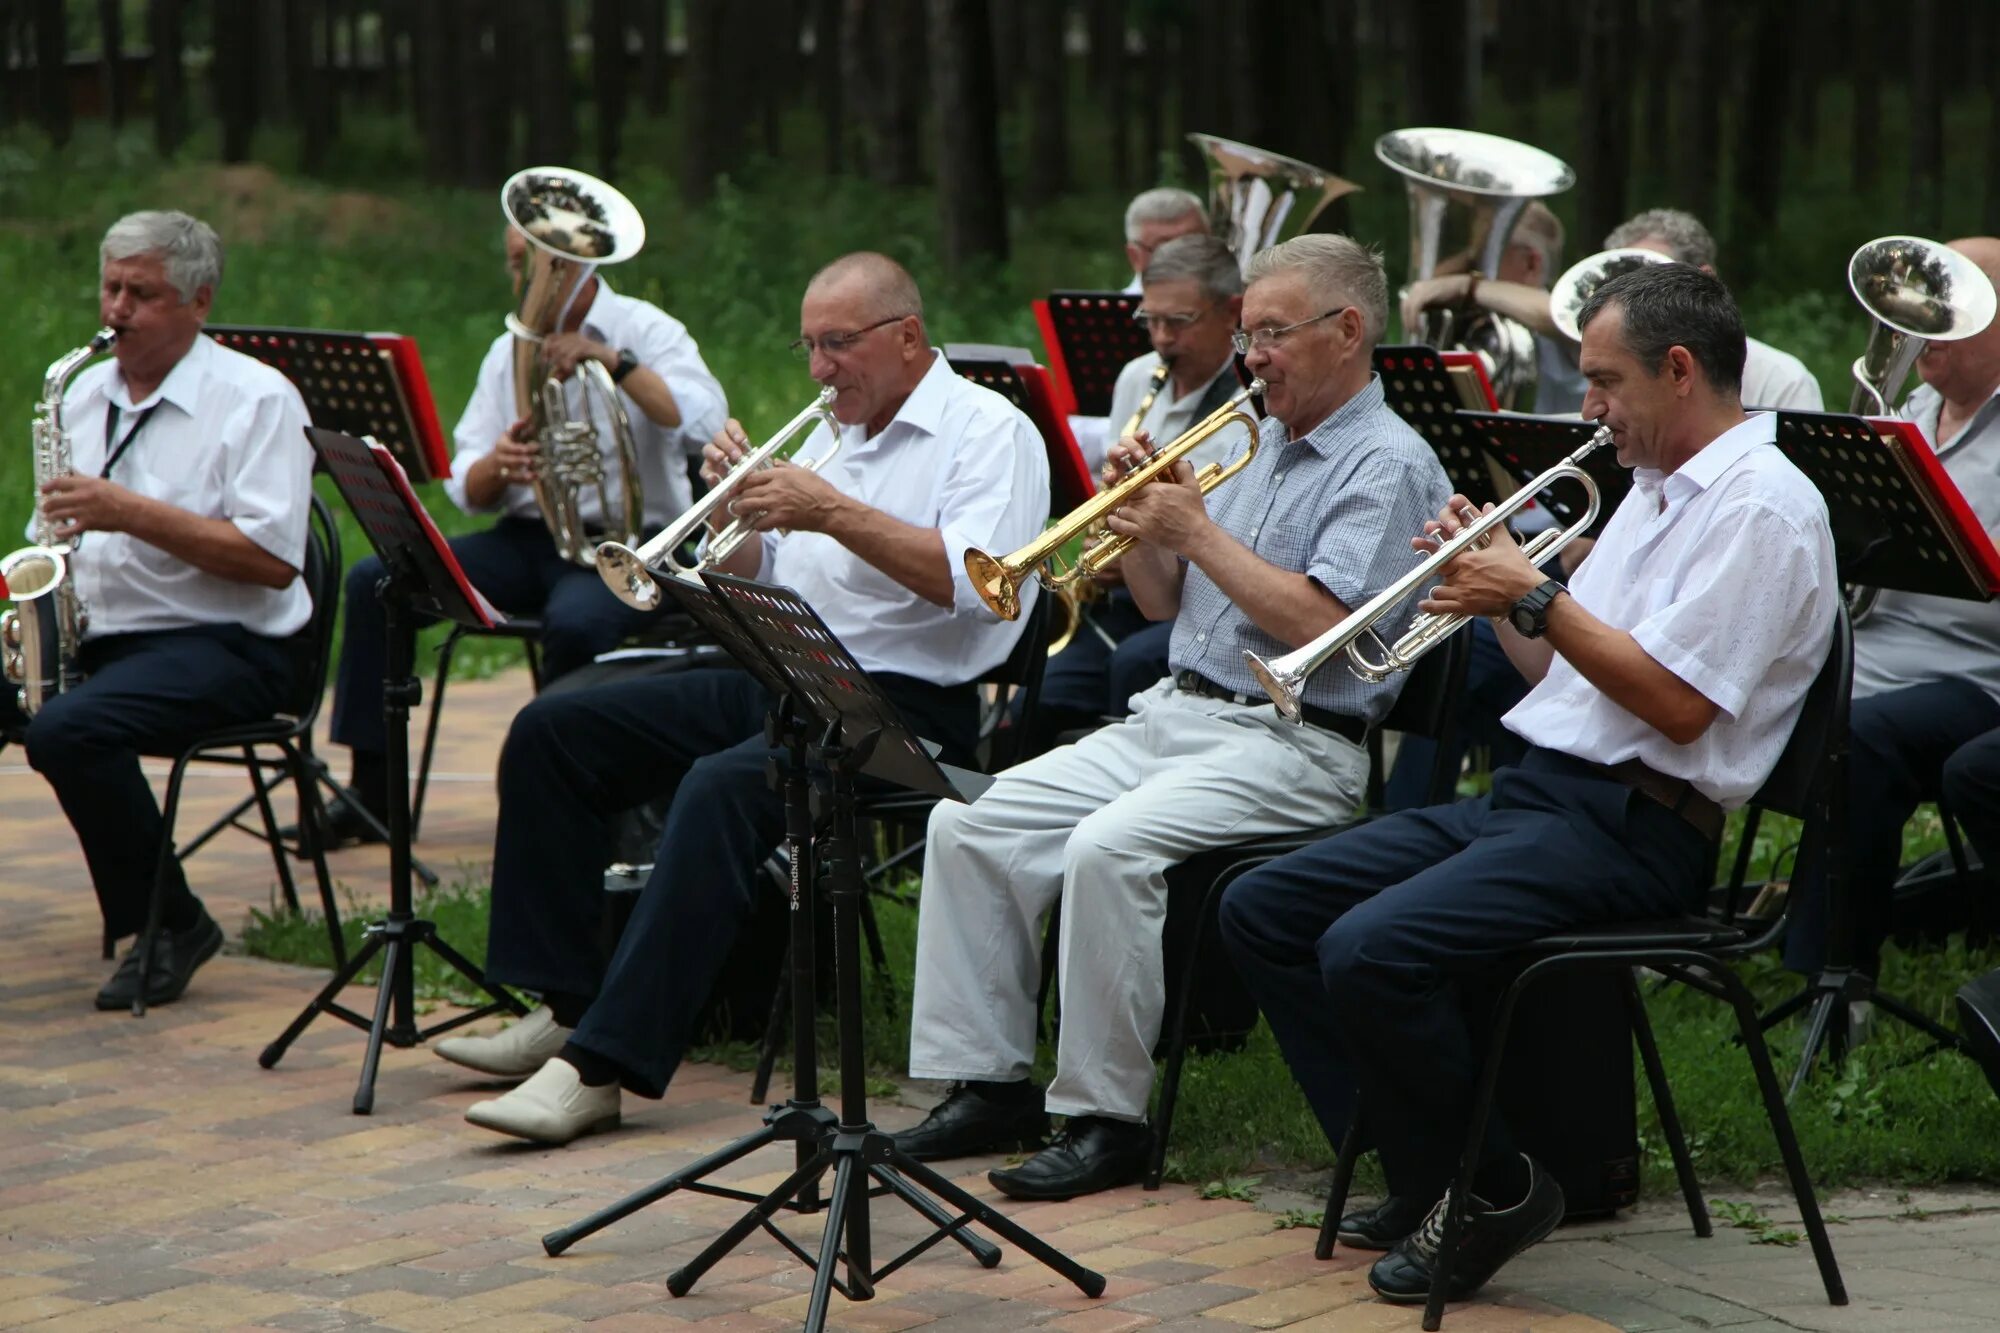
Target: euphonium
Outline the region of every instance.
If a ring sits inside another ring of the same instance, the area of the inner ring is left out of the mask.
[[[1855,252],[1849,263],[1850,289],[1872,319],[1869,341],[1852,368],[1854,386],[1849,411],[1855,414],[1890,416],[1905,379],[1928,342],[1956,341],[1982,332],[1995,317],[1996,297],[1992,283],[1976,264],[1945,245],[1913,236],[1886,236],[1866,243]]]
[[[519,301],[505,323],[514,336],[513,361],[516,410],[541,448],[533,487],[537,503],[562,558],[588,567],[594,552],[585,535],[581,504],[585,487],[596,490],[604,528],[633,544],[643,524],[643,496],[633,431],[608,370],[593,359],[580,362],[575,372],[583,390],[581,419],[570,419],[564,385],[550,375],[541,353],[543,340],[560,329],[576,297],[598,266],[631,259],[645,243],[645,227],[637,210],[625,196],[593,176],[564,168],[536,167],[515,174],[502,188],[503,215],[529,242]],[[621,505],[614,502],[590,408],[594,402],[610,427],[619,454]]]
[[[1308,231],[1319,215],[1337,199],[1362,187],[1309,163],[1214,135],[1191,132],[1187,137],[1209,161],[1211,183],[1209,213],[1212,232],[1231,246],[1241,266],[1262,250]]]
[[[626,543],[607,541],[596,547],[596,568],[612,592],[627,604],[644,611],[658,606],[660,595],[656,577],[687,577],[724,560],[755,533],[754,516],[736,518],[710,538],[705,558],[693,566],[681,563],[677,550],[705,524],[712,513],[731,501],[743,479],[774,464],[778,451],[799,434],[823,422],[829,429],[832,445],[822,454],[794,465],[817,472],[840,451],[839,424],[830,411],[838,390],[826,385],[814,401],[769,440],[741,458],[721,480],[662,531],[636,550]]]
[[[1469,616],[1420,613],[1393,646],[1385,644],[1377,632],[1378,623],[1401,607],[1417,590],[1430,586],[1444,568],[1469,549],[1486,545],[1492,532],[1544,490],[1562,480],[1575,480],[1585,489],[1586,510],[1567,527],[1545,529],[1522,547],[1524,556],[1536,564],[1588,532],[1599,512],[1600,494],[1596,484],[1581,465],[1584,458],[1611,440],[1611,429],[1601,426],[1587,443],[1489,511],[1470,522],[1410,572],[1306,645],[1268,661],[1251,652],[1244,654],[1249,667],[1283,716],[1297,723],[1301,717],[1301,694],[1307,680],[1336,655],[1346,654],[1351,672],[1372,684],[1408,668],[1464,625]],[[1362,640],[1371,641],[1381,654],[1372,660],[1363,654]]]
[[[1573,341],[1581,342],[1579,317],[1584,306],[1599,287],[1610,280],[1645,266],[1675,262],[1671,257],[1656,251],[1634,247],[1622,247],[1603,251],[1579,261],[1560,276],[1550,289],[1551,320],[1563,334]]]
[[[69,557],[82,543],[82,535],[63,543],[43,509],[42,490],[48,481],[74,473],[71,442],[63,417],[63,398],[70,379],[89,361],[113,345],[116,331],[104,327],[83,347],[72,351],[49,366],[32,426],[33,468],[36,501],[34,543],[0,559],[0,578],[16,606],[0,615],[0,667],[7,680],[19,686],[18,701],[23,712],[32,717],[51,696],[75,687],[82,679],[79,651],[88,613],[77,593]]]
[[[1259,421],[1243,404],[1264,392],[1264,381],[1255,378],[1249,386],[1169,444],[1157,450],[1114,485],[1103,489],[1045,530],[1036,540],[1002,559],[972,548],[964,556],[965,570],[986,604],[1005,620],[1017,619],[1022,609],[1019,589],[1029,577],[1038,575],[1048,587],[1062,589],[1088,579],[1126,554],[1135,542],[1129,537],[1112,533],[1089,547],[1067,569],[1050,569],[1058,553],[1071,542],[1102,530],[1104,519],[1121,507],[1142,487],[1168,475],[1175,464],[1230,424],[1243,423],[1250,433],[1245,450],[1227,464],[1209,463],[1195,478],[1204,496],[1241,471],[1256,456]]]

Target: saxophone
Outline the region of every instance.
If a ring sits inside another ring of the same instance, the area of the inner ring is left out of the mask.
[[[77,593],[69,562],[83,537],[61,542],[42,507],[42,489],[49,480],[73,474],[71,441],[62,415],[66,385],[85,364],[112,346],[116,332],[104,327],[83,347],[71,351],[48,367],[32,427],[35,510],[34,543],[0,558],[0,577],[16,606],[0,615],[0,671],[17,687],[20,710],[33,717],[52,695],[74,688],[83,679],[78,653],[88,614]]]

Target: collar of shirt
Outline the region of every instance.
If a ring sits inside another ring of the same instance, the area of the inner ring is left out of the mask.
[[[1901,414],[1902,418],[1916,423],[1936,453],[1941,455],[1959,446],[1975,436],[1996,413],[1996,402],[2000,402],[2000,385],[1996,385],[1994,391],[1949,443],[1940,439],[1941,416],[1944,402],[1941,394],[1928,384],[1920,383],[1906,399]]]
[[[1379,408],[1385,402],[1385,391],[1378,373],[1371,372],[1368,383],[1305,435],[1288,442],[1306,443],[1323,457],[1331,458],[1336,450],[1336,441],[1342,432]]]
[[[905,399],[890,422],[872,437],[866,436],[866,423],[842,425],[842,448],[858,453],[878,448],[889,439],[899,425],[931,437],[937,434],[955,373],[940,349],[932,348],[933,360],[930,367]]]
[[[195,415],[206,373],[206,364],[215,345],[205,334],[198,334],[188,352],[177,362],[152,395],[142,402],[133,403],[120,366],[115,366],[104,387],[105,397],[124,413],[138,411],[161,402],[171,402],[191,417]]]
[[[1659,507],[1670,508],[1708,489],[1753,448],[1761,444],[1774,444],[1776,439],[1776,414],[1769,412],[1757,412],[1713,439],[1672,474],[1664,474],[1655,469],[1641,468],[1634,469],[1634,483],[1649,496],[1664,496]]]

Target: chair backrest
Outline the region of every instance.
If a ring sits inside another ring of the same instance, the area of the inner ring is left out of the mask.
[[[1852,682],[1853,637],[1849,616],[1844,604],[1838,607],[1827,656],[1807,695],[1792,734],[1775,768],[1752,800],[1760,808],[1803,819],[1809,817],[1827,793],[1822,790],[1834,777],[1838,766],[1830,761],[1845,755]]]
[[[325,692],[342,583],[342,548],[334,511],[316,494],[311,500],[306,561],[302,576],[312,600],[312,612],[307,622],[293,638],[301,666],[293,695],[286,703],[284,711],[309,726],[315,721]]]

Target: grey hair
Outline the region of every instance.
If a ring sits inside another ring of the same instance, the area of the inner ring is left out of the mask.
[[[1537,200],[1529,203],[1523,210],[1509,238],[1510,244],[1524,245],[1538,253],[1542,260],[1542,286],[1548,287],[1561,271],[1561,260],[1565,242],[1565,230],[1561,221],[1547,206]]]
[[[1223,300],[1241,293],[1244,288],[1243,276],[1233,250],[1218,238],[1202,234],[1177,237],[1162,244],[1155,250],[1141,277],[1142,284],[1187,280],[1196,282],[1203,296],[1211,300]]]
[[[106,232],[100,247],[100,264],[148,255],[159,256],[167,277],[186,304],[203,285],[213,293],[219,288],[223,272],[223,248],[215,231],[204,222],[182,212],[151,210],[131,213],[115,221]]]
[[[1126,209],[1124,221],[1125,237],[1128,242],[1138,243],[1143,225],[1171,222],[1193,213],[1201,215],[1205,231],[1207,220],[1203,204],[1199,197],[1183,189],[1171,187],[1160,187],[1147,190],[1134,197]]]
[[[1712,235],[1702,222],[1690,213],[1675,209],[1659,208],[1643,211],[1615,228],[1604,240],[1606,249],[1633,246],[1650,239],[1663,242],[1674,260],[1696,268],[1715,268],[1717,258],[1717,245]]]
[[[1334,233],[1305,234],[1261,251],[1251,258],[1244,275],[1247,285],[1293,271],[1304,273],[1317,305],[1330,309],[1350,304],[1362,312],[1365,338],[1371,346],[1379,342],[1386,328],[1388,313],[1388,285],[1380,253],[1347,236]]]
[[[880,312],[877,318],[923,317],[922,299],[918,285],[908,271],[894,259],[878,252],[860,251],[844,255],[823,266],[809,281],[808,291],[852,278],[866,283],[872,297],[871,308]]]

